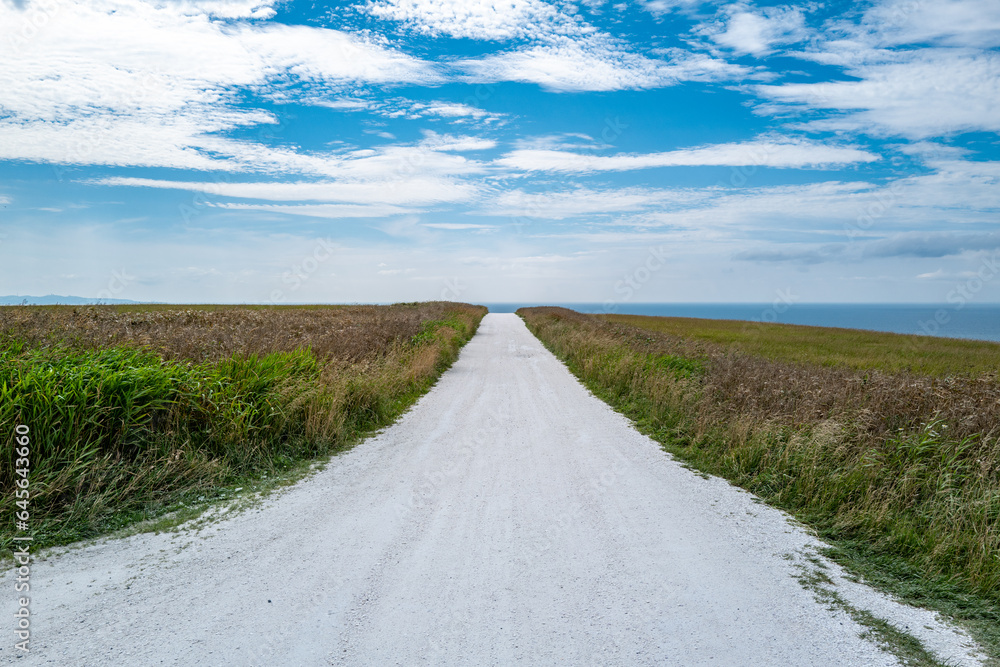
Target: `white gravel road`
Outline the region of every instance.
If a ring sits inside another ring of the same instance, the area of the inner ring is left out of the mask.
[[[866,631],[840,609],[820,602],[798,579],[816,542],[778,513],[720,479],[705,479],[685,469],[583,388],[513,315],[490,314],[451,370],[397,424],[333,460],[324,470],[254,507],[199,530],[108,540],[47,556],[34,563],[31,575],[32,651],[19,659],[13,647],[13,574],[4,572],[2,610],[12,631],[5,633],[0,661],[23,665],[747,665],[764,666],[897,665],[897,658],[860,636]],[[826,571],[844,598],[915,634],[939,655],[955,664],[978,664],[967,637],[926,612],[910,609],[847,580],[831,564]]]

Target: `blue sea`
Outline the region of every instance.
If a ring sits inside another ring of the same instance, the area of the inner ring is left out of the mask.
[[[967,304],[960,308],[953,304],[779,304],[665,303],[617,303],[608,307],[599,303],[499,303],[487,305],[491,312],[513,312],[523,306],[556,305],[587,313],[615,312],[625,314],[775,322],[791,324],[847,328],[907,334],[929,335],[1000,342],[1000,304]]]

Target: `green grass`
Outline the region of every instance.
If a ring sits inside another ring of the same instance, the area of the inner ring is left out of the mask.
[[[875,369],[890,372],[906,371],[939,377],[955,375],[976,376],[986,374],[995,375],[1000,367],[1000,343],[886,333],[857,330],[782,324],[672,317],[661,317],[613,314],[600,316],[607,321],[625,324],[655,332],[732,347],[749,354],[796,363],[839,366],[855,369]]]
[[[868,611],[852,605],[839,594],[834,583],[826,572],[826,565],[813,553],[805,553],[805,559],[809,564],[798,562],[794,563],[799,572],[798,579],[803,588],[811,592],[819,602],[832,609],[840,609],[866,630],[861,634],[862,638],[870,640],[899,657],[904,665],[916,667],[944,667],[944,665],[913,636],[904,632]],[[796,560],[788,555],[791,560]]]
[[[121,345],[97,349],[58,345],[39,347],[8,339],[0,349],[0,422],[6,440],[0,472],[0,516],[14,517],[17,473],[14,427],[20,423],[30,428],[30,525],[35,547],[63,544],[99,535],[228,493],[235,486],[257,486],[260,479],[299,468],[303,463],[344,449],[366,434],[391,422],[419,397],[450,364],[477,327],[483,313],[468,310],[424,323],[420,335],[356,362],[317,358],[308,347],[288,352],[237,355],[198,363],[166,358],[151,349]],[[10,548],[14,534],[12,521],[6,521],[0,530],[0,549]]]

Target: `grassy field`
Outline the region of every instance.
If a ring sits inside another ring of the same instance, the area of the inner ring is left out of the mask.
[[[728,346],[746,353],[780,361],[895,372],[910,372],[938,377],[955,376],[996,376],[1000,368],[1000,343],[887,333],[858,330],[724,320],[626,315],[602,315],[607,321],[631,325],[661,334]]]
[[[599,396],[627,415],[672,453],[697,468],[728,479],[795,515],[836,547],[831,553],[849,568],[913,603],[940,610],[967,624],[994,655],[1000,659],[1000,383],[996,375],[999,345],[927,338],[914,350],[891,345],[907,337],[820,328],[622,316],[590,316],[559,308],[532,308],[519,311],[531,330]]]
[[[15,485],[21,477],[13,440],[16,424],[30,428],[30,524],[35,547],[70,542],[153,517],[191,501],[207,498],[349,446],[365,433],[389,423],[423,392],[454,359],[485,313],[484,308],[450,302],[385,306],[314,307],[136,306],[0,307],[0,430],[7,440],[0,475],[0,516],[15,516]],[[0,530],[0,547],[9,548],[14,526],[8,520]]]

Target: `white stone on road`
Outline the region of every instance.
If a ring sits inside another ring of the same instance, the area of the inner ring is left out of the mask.
[[[103,541],[50,555],[34,563],[31,577],[32,651],[15,659],[13,572],[4,572],[2,609],[8,624],[0,661],[23,665],[375,665],[646,665],[875,666],[900,664],[843,611],[818,601],[797,579],[817,542],[780,513],[720,479],[705,479],[687,470],[590,393],[511,315],[491,314],[439,383],[393,426],[333,459],[325,469],[253,508],[200,529]],[[976,664],[969,639],[928,612],[910,609],[843,578],[831,564],[827,568],[842,596],[918,636],[929,647],[956,664]]]

